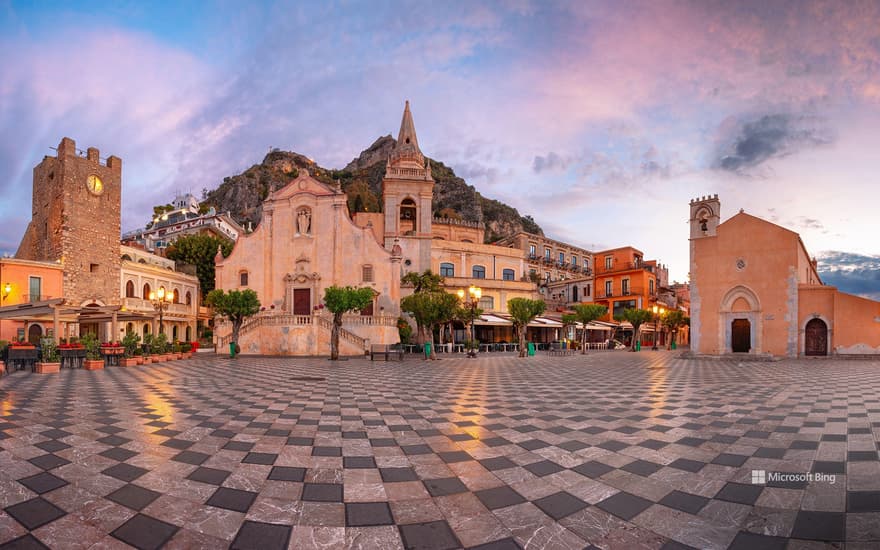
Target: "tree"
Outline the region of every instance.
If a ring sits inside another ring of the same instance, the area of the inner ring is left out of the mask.
[[[652,319],[654,314],[650,311],[645,309],[624,309],[621,314],[615,317],[616,320],[629,322],[633,327],[634,333],[630,351],[636,351],[636,344],[639,340],[640,332],[640,326]]]
[[[587,325],[592,322],[604,316],[607,312],[607,307],[596,304],[578,304],[573,307],[575,313],[571,314],[567,314],[563,316],[563,323],[567,320],[581,323],[583,326],[581,337],[581,348],[582,354],[585,354],[586,348],[586,343]]]
[[[671,349],[671,344],[675,340],[679,327],[685,325],[687,317],[683,311],[676,309],[666,311],[661,318],[661,322],[668,330],[670,334],[670,338],[667,344],[667,349]]]
[[[404,275],[400,281],[404,284],[412,285],[414,293],[442,291],[441,286],[444,280],[442,276],[434,273],[429,269],[422,273],[414,272],[410,272]]]
[[[419,331],[426,335],[426,341],[431,344],[431,359],[435,359],[435,352],[433,338],[433,330],[435,326],[445,323],[452,319],[459,304],[458,297],[442,290],[418,292],[406,297],[401,300],[401,310],[411,314],[415,320]]]
[[[442,292],[441,285],[443,281],[443,277],[434,273],[429,269],[422,273],[416,272],[410,272],[405,274],[401,280],[402,284],[412,286],[414,294],[419,294],[429,292]],[[424,327],[418,317],[412,316],[416,322],[417,336],[418,340],[424,342]],[[410,300],[410,307],[415,307],[424,308],[423,300]],[[403,311],[410,311],[403,308],[403,301],[401,301],[401,306]]]
[[[339,360],[339,330],[342,326],[343,316],[347,312],[364,309],[371,304],[375,294],[372,289],[367,287],[357,288],[351,286],[339,287],[334,285],[329,287],[325,290],[324,301],[325,306],[333,315],[333,322],[331,330],[331,360]]]
[[[526,337],[527,325],[539,315],[545,311],[546,305],[544,301],[540,300],[533,300],[525,298],[514,298],[509,300],[507,305],[509,315],[512,317],[514,330],[517,334],[519,339],[519,357],[525,357],[527,352],[526,347]]]
[[[208,234],[203,233],[182,236],[172,243],[166,251],[166,256],[170,259],[195,266],[201,289],[202,296],[204,297],[215,288],[215,267],[214,260],[219,246],[224,257],[228,256],[232,251],[234,244],[231,240]]]
[[[259,312],[261,304],[255,291],[248,289],[242,291],[232,290],[227,293],[221,289],[216,289],[207,294],[205,303],[214,309],[215,314],[225,317],[232,323],[232,332],[231,341],[237,344],[241,327],[245,319]]]

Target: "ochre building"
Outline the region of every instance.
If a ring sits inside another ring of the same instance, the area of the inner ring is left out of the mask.
[[[716,195],[690,201],[691,348],[698,354],[762,354],[793,357],[880,353],[880,303],[838,291],[835,287],[823,284],[817,270],[817,261],[811,258],[797,233],[741,211],[724,222],[720,223],[720,201]]]

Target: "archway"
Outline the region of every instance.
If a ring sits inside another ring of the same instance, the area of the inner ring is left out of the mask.
[[[762,312],[760,303],[755,292],[744,285],[738,285],[728,290],[721,301],[719,311],[719,349],[726,353],[753,353],[757,354],[762,352]]]
[[[828,345],[828,329],[827,325],[822,319],[814,318],[809,321],[806,325],[804,342],[805,346],[804,354],[807,356],[826,356]]]
[[[751,348],[751,324],[749,320],[744,318],[737,318],[732,321],[731,326],[731,350],[735,353],[748,353]]]
[[[42,337],[43,333],[42,327],[38,324],[30,324],[28,330],[27,341],[32,344],[37,345],[40,343],[40,338]]]
[[[411,199],[407,198],[401,202],[400,211],[400,232],[402,235],[411,234],[415,232],[417,228],[416,224],[417,214],[417,210],[416,203]]]

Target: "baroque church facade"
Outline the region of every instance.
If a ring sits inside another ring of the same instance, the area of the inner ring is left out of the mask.
[[[321,304],[327,286],[370,287],[374,293],[374,302],[366,310],[345,315],[340,341],[341,355],[362,355],[371,344],[391,344],[399,342],[397,323],[400,316],[400,299],[412,290],[401,286],[401,277],[409,272],[422,272],[429,269],[444,276],[446,290],[454,293],[475,284],[483,290],[480,308],[488,312],[505,312],[508,299],[519,297],[537,298],[537,286],[527,277],[527,266],[521,249],[484,244],[485,229],[482,224],[434,217],[432,205],[434,183],[429,162],[420,151],[411,109],[406,102],[396,146],[390,154],[382,184],[382,212],[349,213],[345,192],[314,179],[305,169],[287,185],[270,195],[263,204],[262,219],[253,233],[240,237],[229,257],[216,257],[216,287],[225,290],[254,289],[264,309],[242,326],[239,343],[243,353],[279,355],[320,355],[329,351],[330,315]],[[219,345],[227,344],[232,327],[220,324],[215,332]]]

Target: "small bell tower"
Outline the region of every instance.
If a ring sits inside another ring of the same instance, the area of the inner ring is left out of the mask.
[[[690,201],[690,239],[695,239],[716,236],[716,231],[720,221],[720,201],[717,194],[714,195],[701,197]]]

